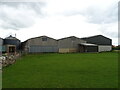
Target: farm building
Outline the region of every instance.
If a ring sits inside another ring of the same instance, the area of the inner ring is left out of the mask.
[[[68,53],[75,52],[95,52],[110,51],[112,50],[112,40],[108,38],[101,35],[96,35],[96,36],[84,38],[80,38],[73,36],[68,37],[60,39],[57,40],[46,36],[42,36],[29,39],[22,43],[22,49],[24,52],[31,53],[35,53],[50,52]]]
[[[57,40],[54,39],[46,36],[40,36],[42,37],[37,37],[29,39],[22,43],[22,47],[23,51],[31,53],[36,53],[49,52],[58,52],[58,44]]]
[[[15,53],[19,51],[20,51],[20,42],[21,44],[20,40],[15,37],[14,37],[10,35],[10,36],[4,39],[3,40],[3,45],[4,49],[3,52],[11,53]]]
[[[2,54],[2,52],[3,40],[4,39],[0,38],[0,57]]]
[[[95,36],[88,37],[84,38],[80,38],[86,41],[88,42],[86,43],[91,43],[97,45],[98,45],[98,52],[107,51],[111,51],[112,49],[112,40],[102,35],[97,35]],[[94,48],[89,49],[92,50]]]
[[[98,52],[98,45],[89,43],[81,43],[79,44],[80,50],[80,52]]]
[[[60,39],[58,41],[59,53],[63,53],[74,52],[82,52],[80,48],[82,47],[78,44],[82,43],[86,43],[86,41],[82,40],[81,39],[74,36],[70,36],[72,37],[68,37]]]

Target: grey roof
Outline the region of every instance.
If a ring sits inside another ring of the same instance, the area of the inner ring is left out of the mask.
[[[17,39],[17,38],[12,36],[11,34],[10,36],[5,38],[6,39]]]
[[[100,36],[108,39],[111,39],[102,35],[93,35],[95,36],[84,37],[80,39],[86,39],[96,37]]]
[[[88,43],[80,43],[81,45],[88,46],[97,46],[99,45]]]
[[[50,37],[43,35],[45,36],[40,36],[31,38],[24,41],[23,43],[28,41],[29,40],[33,39],[38,38],[46,37],[57,41],[56,39]]]
[[[74,38],[81,39],[75,36],[68,36],[70,37],[64,37],[66,38],[57,39],[59,40],[57,41],[62,40],[69,38]]]

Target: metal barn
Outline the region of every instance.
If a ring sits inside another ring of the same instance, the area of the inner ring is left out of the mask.
[[[89,37],[84,38],[80,38],[82,39],[86,41],[88,42],[86,43],[90,43],[98,45],[98,52],[107,51],[111,51],[112,49],[112,40],[102,35],[98,35]]]
[[[42,37],[37,37],[29,39],[22,44],[23,46],[24,51],[31,53],[36,53],[49,52],[58,52],[57,40],[54,39],[46,36],[40,36]]]
[[[32,53],[36,53],[51,52],[67,53],[74,52],[97,52],[108,51],[112,50],[112,40],[108,38],[101,35],[97,35],[95,36],[84,38],[80,38],[73,36],[68,37],[60,39],[57,40],[46,36],[42,36],[29,39],[22,43],[22,50],[25,52]]]
[[[79,52],[79,44],[82,43],[86,43],[86,41],[82,40],[81,39],[74,36],[70,36],[72,37],[68,37],[60,39],[58,41],[59,53],[64,53],[75,52]]]

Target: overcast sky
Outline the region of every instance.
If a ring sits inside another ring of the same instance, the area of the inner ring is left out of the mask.
[[[117,45],[118,43],[118,1],[120,0],[41,0],[37,1],[31,0],[32,1],[26,0],[20,1],[14,0],[14,2],[11,0],[2,0],[0,3],[0,37],[4,38],[10,35],[11,33],[14,37],[16,33],[16,37],[22,41],[24,41],[30,38],[36,37],[44,35],[57,39],[70,36],[75,36],[80,38],[90,36],[98,35],[100,34],[112,39],[113,43],[113,45]]]

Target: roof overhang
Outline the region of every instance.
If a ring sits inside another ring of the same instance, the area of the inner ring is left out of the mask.
[[[99,45],[88,43],[81,43],[78,45],[90,46],[97,46]]]

